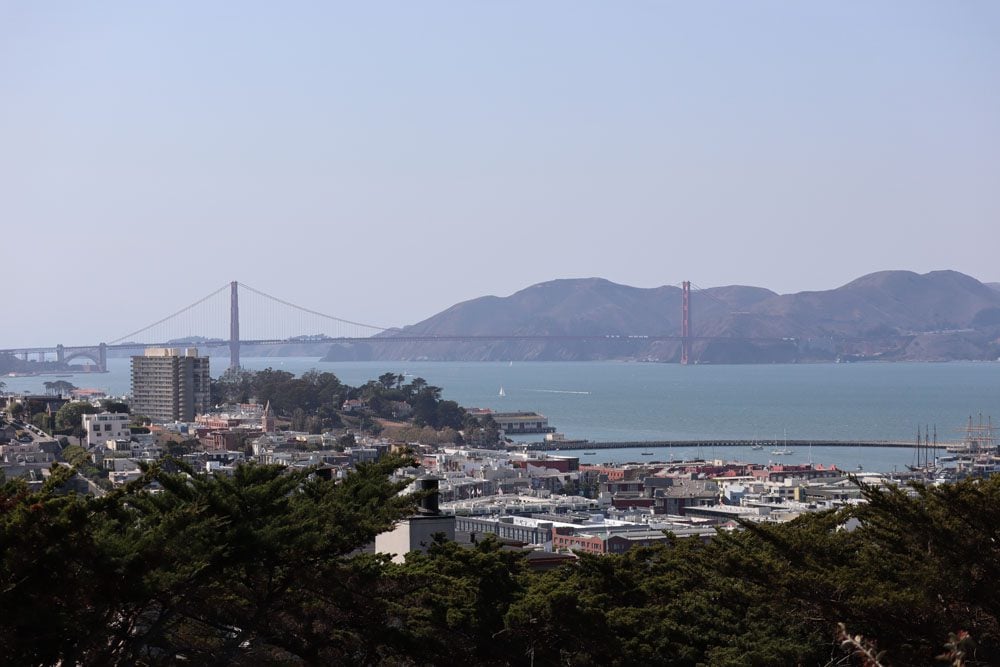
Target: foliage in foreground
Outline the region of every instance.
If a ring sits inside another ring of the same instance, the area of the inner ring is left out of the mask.
[[[387,475],[407,461],[395,459],[362,468],[337,484],[270,466],[243,466],[231,479],[153,467],[138,482],[98,499],[58,493],[66,473],[57,469],[46,487],[34,493],[18,480],[0,486],[0,659],[3,664],[333,664],[436,665],[461,663],[489,665],[807,665],[864,664],[865,655],[842,640],[847,631],[887,665],[934,664],[937,656],[960,649],[964,664],[1000,664],[1000,479],[905,491],[864,489],[869,504],[848,511],[812,514],[786,525],[753,525],[705,543],[678,539],[668,546],[638,549],[621,556],[582,556],[577,564],[539,574],[530,572],[521,556],[488,539],[472,549],[441,543],[399,565],[357,550],[412,508]],[[851,518],[860,524],[854,531],[843,528]]]

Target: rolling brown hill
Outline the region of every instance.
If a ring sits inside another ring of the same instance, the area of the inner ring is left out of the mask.
[[[921,275],[907,271],[885,271],[866,275],[836,289],[782,295],[757,287],[731,286],[697,290],[691,295],[695,358],[701,363],[745,363],[869,359],[917,360],[960,359],[996,359],[1000,350],[1000,291],[956,271],[937,271]],[[555,280],[531,286],[507,297],[487,296],[459,303],[419,323],[383,334],[387,336],[428,335],[594,335],[610,337],[600,341],[504,342],[450,342],[377,344],[332,348],[327,359],[538,360],[628,359],[674,361],[680,356],[678,341],[647,341],[643,336],[675,336],[680,334],[681,289],[677,287],[636,288],[597,278]]]

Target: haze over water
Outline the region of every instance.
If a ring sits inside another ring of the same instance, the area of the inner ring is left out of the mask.
[[[363,362],[321,363],[313,358],[243,358],[244,367],[256,370],[271,367],[299,374],[313,368],[334,373],[347,384],[358,385],[387,371],[422,377],[443,389],[443,396],[467,407],[484,407],[496,410],[534,410],[542,413],[565,436],[599,441],[613,440],[756,439],[767,441],[806,439],[914,441],[918,425],[936,425],[941,442],[959,440],[969,415],[995,415],[1000,421],[1000,364],[964,362],[916,364],[688,365],[610,362]],[[911,450],[872,450],[816,448],[810,457],[817,462],[833,462],[844,467],[888,470],[912,462]],[[75,385],[98,387],[117,395],[129,392],[129,359],[109,359],[109,374],[72,376]],[[761,452],[737,447],[700,452],[679,450],[672,455],[775,460],[767,447]],[[49,376],[5,379],[8,390],[40,390]],[[582,456],[584,460],[637,460],[635,450],[609,450]],[[807,462],[811,454],[800,450],[780,461]],[[212,358],[213,376],[223,372],[228,359]],[[668,458],[668,451],[654,451],[654,458]]]

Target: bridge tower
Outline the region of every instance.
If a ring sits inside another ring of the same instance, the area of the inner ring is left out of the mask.
[[[682,338],[681,345],[681,354],[680,363],[686,366],[689,362],[691,346],[690,331],[690,281],[684,281],[682,284],[682,313],[681,334]]]
[[[230,354],[230,369],[238,369],[240,366],[240,344],[239,319],[238,281],[232,281],[230,285],[231,289],[231,303],[230,338],[229,342]]]

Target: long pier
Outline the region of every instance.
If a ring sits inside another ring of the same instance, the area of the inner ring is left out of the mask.
[[[675,447],[679,448],[746,447],[760,445],[766,448],[781,447],[846,447],[869,448],[914,448],[915,444],[911,441],[885,440],[809,440],[799,439],[777,440],[720,439],[714,440],[664,440],[642,441],[614,441],[594,442],[582,440],[548,441],[533,443],[518,443],[514,445],[508,445],[508,449],[526,449],[537,451],[628,449],[645,449]],[[920,445],[931,449],[945,450],[947,443]]]

